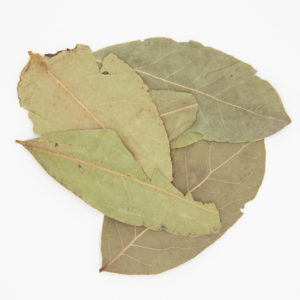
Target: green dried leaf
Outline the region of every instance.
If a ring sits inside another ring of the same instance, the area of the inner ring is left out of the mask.
[[[209,201],[215,203],[220,212],[222,227],[219,233],[195,238],[171,235],[163,231],[157,232],[141,227],[132,226],[118,222],[106,217],[103,224],[101,248],[103,257],[101,271],[105,271],[126,274],[156,274],[175,267],[189,260],[198,254],[224,234],[242,215],[241,209],[245,203],[254,198],[263,179],[265,166],[265,154],[264,141],[240,144],[220,143],[201,141],[188,147],[174,150],[173,160],[174,178],[174,185],[185,193],[192,193],[195,200],[204,202]]]
[[[183,92],[179,92],[168,90],[152,90],[149,92],[152,99],[156,105],[165,127],[170,141],[171,141],[178,137],[185,131],[193,125],[196,120],[197,116],[198,105],[196,99],[192,94]]]
[[[218,232],[221,226],[218,211],[214,203],[203,203],[194,201],[188,193],[185,198],[157,168],[154,172],[151,181],[151,183],[131,154],[125,147],[116,133],[110,130],[97,130],[87,130],[63,131],[45,135],[39,138],[20,143],[26,147],[49,174],[64,186],[80,197],[89,204],[111,218],[133,225],[143,225],[154,230],[165,230],[174,234],[195,236],[204,235],[214,232]]]
[[[201,140],[202,139],[202,135],[200,133],[196,132],[187,132],[185,133],[184,133],[180,136],[171,142],[170,145],[172,149],[180,148],[188,146]]]
[[[148,92],[148,88],[132,68],[112,54],[105,57],[101,68],[99,69],[94,57],[88,46],[78,45],[74,50],[62,51],[54,55],[43,56],[32,54],[29,62],[22,72],[18,90],[21,105],[29,111],[29,116],[32,120],[34,125],[34,131],[41,134],[72,129],[83,129],[106,128],[115,130],[143,168],[150,178],[157,167],[171,180],[172,176],[172,166],[168,138],[163,124],[156,108]]]
[[[283,107],[280,98],[273,87],[266,81],[256,76],[256,71],[249,65],[229,55],[209,47],[205,47],[196,42],[178,43],[170,39],[162,38],[153,38],[142,41],[135,41],[105,48],[94,53],[96,58],[101,61],[108,53],[114,53],[129,64],[143,79],[150,89],[167,89],[190,92],[196,97],[199,107],[197,120],[190,130],[192,132],[198,132],[203,134],[203,139],[215,141],[236,143],[261,140],[283,128],[291,122]]]

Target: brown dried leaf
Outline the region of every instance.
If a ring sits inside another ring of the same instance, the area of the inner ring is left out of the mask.
[[[162,272],[177,266],[194,257],[214,242],[228,230],[242,215],[241,208],[250,200],[254,198],[263,179],[265,167],[265,154],[264,141],[240,144],[220,143],[201,141],[190,146],[174,150],[173,163],[175,186],[185,193],[190,192],[197,201],[214,202],[219,210],[222,224],[222,230],[217,234],[193,238],[172,235],[163,231],[155,232],[142,227],[130,226],[105,217],[103,225],[101,250],[103,259],[101,271],[105,271],[126,274],[154,274]]]

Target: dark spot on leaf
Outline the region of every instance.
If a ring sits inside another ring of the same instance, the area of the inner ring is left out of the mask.
[[[162,224],[161,225],[161,230],[165,230],[167,228],[166,225]]]
[[[82,173],[84,172],[84,170],[80,164],[78,166],[79,171]]]
[[[61,50],[59,51],[55,52],[57,53],[52,54],[48,53],[49,54],[45,54],[45,56],[51,58],[57,55],[63,51]],[[70,49],[68,48],[64,51],[70,51]]]
[[[57,143],[55,143],[55,147],[58,147],[60,145]]]
[[[111,74],[107,71],[102,72],[103,75],[109,75]]]

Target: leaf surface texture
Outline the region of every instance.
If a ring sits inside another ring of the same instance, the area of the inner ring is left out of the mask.
[[[215,204],[196,202],[188,193],[186,197],[169,182],[168,178],[156,169],[150,181],[132,155],[125,147],[116,133],[110,130],[80,130],[60,132],[45,135],[39,138],[25,142],[21,142],[32,154],[48,173],[64,186],[92,206],[112,218],[131,225],[143,225],[154,230],[165,230],[174,234],[193,236],[205,235],[219,231],[221,225],[218,211]]]
[[[168,134],[169,140],[172,141],[193,125],[196,120],[197,114],[198,106],[197,102],[195,98],[192,94],[183,92],[178,92],[167,90],[150,90],[150,95],[157,107],[161,118],[162,118],[164,125]]]
[[[242,215],[241,208],[250,200],[254,198],[263,179],[265,167],[265,154],[264,141],[236,144],[201,141],[190,146],[174,150],[173,157],[174,181],[175,186],[185,193],[192,193],[195,200],[215,203],[220,212],[222,227],[219,233],[193,238],[173,235],[163,231],[155,232],[146,228],[127,225],[105,217],[103,225],[101,246],[102,256],[102,271],[114,272],[125,274],[156,274],[175,267],[194,257],[214,242],[228,230]]]
[[[100,50],[94,53],[99,62],[109,53],[114,53],[129,64],[143,79],[150,89],[166,89],[189,92],[195,96],[199,105],[197,120],[190,130],[203,134],[203,139],[213,141],[237,143],[260,140],[276,132],[288,124],[290,120],[284,109],[279,96],[273,87],[266,81],[256,76],[256,71],[249,65],[231,56],[210,47],[205,47],[199,43],[193,41],[182,43],[178,43],[168,38],[153,38],[143,41],[137,41],[111,46]]]
[[[173,149],[185,147],[202,140],[202,136],[200,133],[196,132],[185,132],[170,143],[171,148]]]
[[[171,181],[172,177],[172,166],[168,138],[163,123],[159,116],[157,109],[148,92],[148,88],[134,70],[112,53],[103,59],[103,66],[99,69],[94,57],[88,46],[78,45],[74,50],[62,51],[55,55],[42,56],[31,53],[31,59],[22,72],[18,88],[18,92],[21,105],[29,111],[29,116],[33,122],[35,132],[40,134],[73,129],[87,129],[106,128],[115,130],[128,148],[142,166],[147,175],[151,177],[155,169],[159,168]]]

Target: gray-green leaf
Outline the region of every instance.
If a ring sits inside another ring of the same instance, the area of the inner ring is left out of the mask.
[[[190,92],[196,97],[199,107],[197,120],[190,130],[192,132],[196,131],[202,134],[205,140],[236,143],[261,140],[286,126],[290,120],[283,107],[280,98],[273,87],[266,81],[256,76],[256,71],[249,65],[233,57],[215,49],[204,46],[194,41],[179,43],[167,38],[153,38],[143,41],[135,41],[105,48],[94,53],[97,59],[101,60],[109,53],[114,53],[132,66],[143,79],[150,89],[167,89]]]

